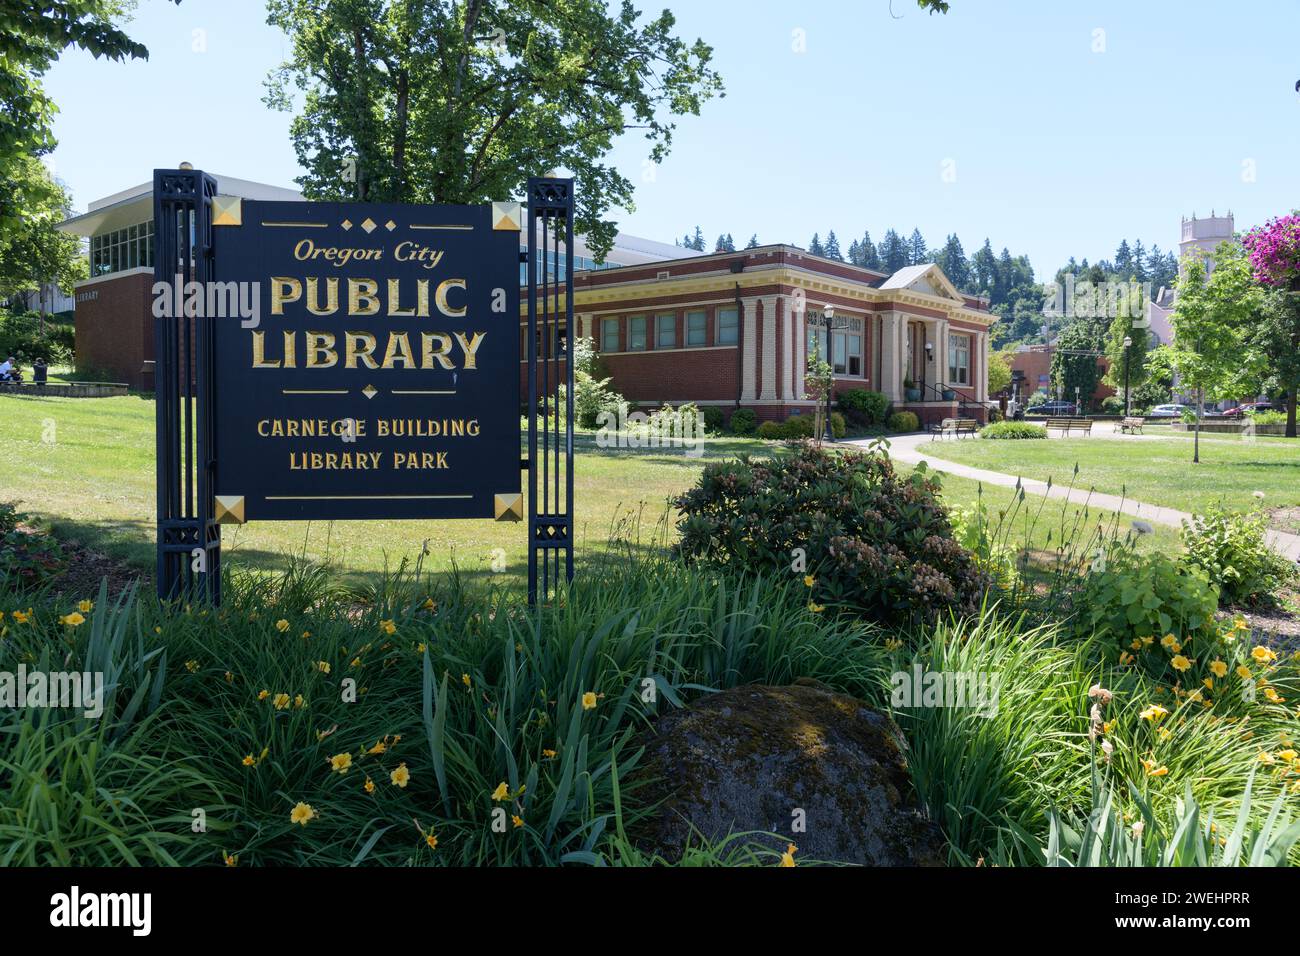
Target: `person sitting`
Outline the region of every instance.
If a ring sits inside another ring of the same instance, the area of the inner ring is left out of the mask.
[[[7,382],[18,380],[18,374],[16,368],[14,357],[10,356],[2,363],[0,363],[0,381]]]

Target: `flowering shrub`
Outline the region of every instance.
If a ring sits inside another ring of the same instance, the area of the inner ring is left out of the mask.
[[[1287,286],[1300,278],[1300,215],[1293,214],[1274,218],[1243,235],[1242,243],[1248,252],[1255,277],[1262,283],[1273,286]]]
[[[681,512],[679,554],[690,561],[708,562],[736,569],[806,574],[810,609],[817,613],[830,605],[851,608],[885,621],[930,616],[941,610],[973,611],[989,581],[972,556],[954,540],[947,513],[937,498],[939,484],[922,470],[908,477],[898,477],[888,456],[880,452],[832,454],[806,443],[790,455],[772,460],[741,459],[707,465],[698,485],[674,501]]]

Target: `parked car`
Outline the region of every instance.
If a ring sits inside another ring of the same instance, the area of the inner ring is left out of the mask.
[[[1252,403],[1244,403],[1237,407],[1227,409],[1223,411],[1222,416],[1228,418],[1240,419],[1248,415],[1252,415],[1259,412],[1274,411],[1276,406],[1269,402],[1254,402]]]
[[[1027,410],[1027,414],[1031,415],[1052,417],[1053,416],[1072,416],[1077,413],[1075,403],[1059,400],[1055,400],[1031,407]]]
[[[1152,408],[1146,417],[1165,418],[1174,418],[1181,417],[1184,411],[1190,410],[1190,406],[1174,403],[1170,404],[1162,404]]]

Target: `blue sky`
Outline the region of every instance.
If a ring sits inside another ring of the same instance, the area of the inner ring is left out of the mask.
[[[1070,257],[1109,258],[1122,237],[1175,248],[1180,215],[1233,209],[1239,229],[1300,205],[1300,50],[1300,5],[1291,0],[1228,4],[1213,0],[1075,0],[956,0],[948,17],[925,15],[910,1],[871,0],[691,0],[673,0],[681,35],[711,43],[728,95],[705,105],[702,116],[680,119],[671,156],[646,180],[644,142],[633,134],[619,144],[613,160],[637,185],[636,211],[619,217],[625,231],[670,242],[700,224],[710,245],[721,232],[805,245],[813,233],[835,229],[843,247],[868,228],[876,241],[890,225],[907,234],[917,226],[933,246],[955,231],[970,254],[985,240],[1029,254],[1041,278]],[[151,49],[150,61],[115,64],[69,53],[51,71],[45,84],[59,106],[55,171],[72,188],[76,205],[148,179],[153,168],[186,160],[214,172],[289,186],[299,171],[287,134],[289,118],[262,105],[263,77],[285,54],[286,40],[267,25],[259,0],[143,0],[129,31]],[[208,118],[196,124],[183,119],[185,98],[204,101]],[[196,30],[205,31],[206,51],[195,52]]]

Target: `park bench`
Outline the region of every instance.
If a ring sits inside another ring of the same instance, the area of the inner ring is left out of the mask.
[[[1089,434],[1093,423],[1091,418],[1066,417],[1064,418],[1047,418],[1044,423],[1045,427],[1049,430],[1056,429],[1067,435],[1072,431],[1081,431]]]
[[[1146,420],[1142,417],[1125,417],[1116,424],[1115,429],[1121,432],[1141,433]]]
[[[931,424],[929,428],[933,442],[935,435],[952,434],[959,438],[963,433],[974,435],[978,432],[979,424],[977,420],[973,419],[946,418],[937,424]]]

